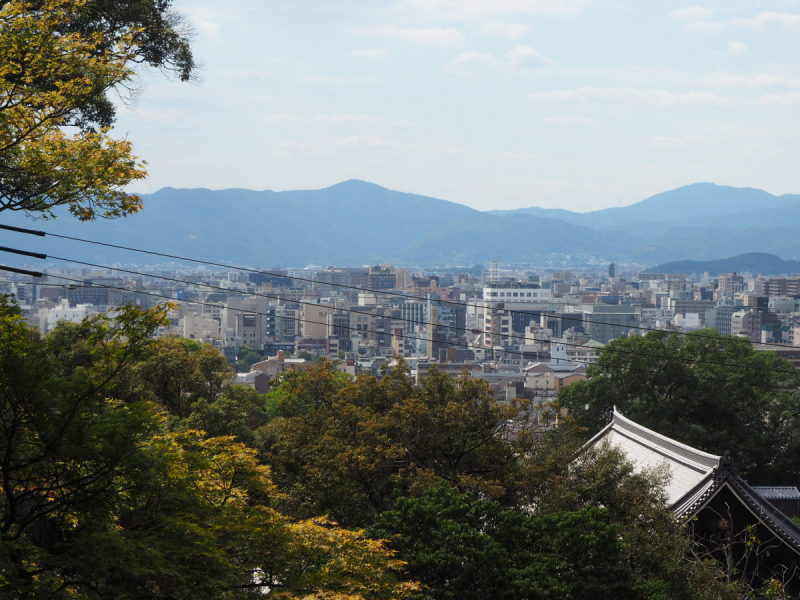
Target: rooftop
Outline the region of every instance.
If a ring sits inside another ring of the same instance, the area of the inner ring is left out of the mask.
[[[800,500],[800,491],[797,487],[789,486],[751,486],[762,498],[769,500]]]
[[[720,456],[709,454],[680,443],[639,425],[624,416],[615,409],[610,423],[588,443],[593,444],[605,441],[621,449],[639,470],[666,468],[670,474],[670,479],[665,488],[668,503],[672,505],[705,479],[719,464]]]

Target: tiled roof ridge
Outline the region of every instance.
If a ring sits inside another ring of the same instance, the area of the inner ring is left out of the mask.
[[[800,490],[794,486],[751,486],[761,497],[771,501],[774,500],[788,500],[795,501],[800,500]]]
[[[728,483],[738,494],[748,506],[773,532],[796,552],[800,553],[800,527],[792,520],[775,507],[766,499],[759,495],[756,490],[730,469],[718,468],[700,482],[682,498],[677,501],[671,508],[676,516],[687,520],[699,512],[714,496],[723,484]]]
[[[685,458],[704,466],[710,470],[718,466],[721,457],[702,451],[681,443],[640,425],[627,418],[615,408],[610,426],[616,426],[675,455]]]
[[[792,546],[795,551],[800,552],[800,526],[774,506],[766,499],[760,496],[754,489],[735,473],[723,469],[717,480],[715,488],[724,481],[727,481],[736,488],[753,510],[757,511],[761,516],[779,536]]]

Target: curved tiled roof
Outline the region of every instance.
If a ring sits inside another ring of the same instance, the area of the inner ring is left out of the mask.
[[[763,497],[732,470],[721,468],[716,470],[699,485],[671,508],[678,517],[689,519],[702,510],[724,486],[729,487],[748,509],[777,537],[782,540],[796,552],[800,555],[800,527]]]
[[[710,454],[680,443],[639,425],[623,416],[615,407],[610,423],[587,444],[607,442],[620,448],[634,464],[638,468],[665,466],[669,468],[672,478],[666,490],[671,509],[676,516],[682,519],[689,519],[701,511],[723,488],[728,487],[755,516],[775,535],[800,555],[800,527],[769,502],[758,490],[763,490],[764,494],[781,492],[787,496],[768,496],[776,499],[784,497],[800,498],[797,488],[755,488],[746,483],[736,472],[730,459]]]
[[[797,487],[791,486],[751,486],[762,498],[769,500],[800,500],[800,491]]]
[[[619,447],[638,469],[655,468],[665,468],[669,471],[670,479],[665,488],[669,504],[673,504],[702,482],[720,463],[720,457],[690,447],[644,427],[625,417],[615,408],[613,412],[611,422],[588,443],[594,444],[606,441],[613,446]]]

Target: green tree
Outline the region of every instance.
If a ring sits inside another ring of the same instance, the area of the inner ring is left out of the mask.
[[[135,66],[140,63],[175,71],[183,80],[190,77],[194,67],[183,20],[165,0],[120,1],[88,0],[26,2],[22,0],[0,1],[0,210],[14,210],[49,217],[56,206],[66,206],[71,214],[81,220],[127,216],[141,209],[141,198],[123,190],[130,183],[145,177],[144,164],[133,155],[130,142],[109,137],[115,109],[107,96],[113,90],[131,90]]]
[[[601,354],[598,364],[588,369],[588,380],[564,389],[558,399],[583,424],[594,433],[607,423],[614,406],[637,422],[662,434],[702,450],[718,454],[731,450],[741,474],[755,484],[783,484],[800,482],[800,397],[797,392],[800,376],[794,366],[774,353],[758,351],[740,339],[721,336],[713,329],[686,335],[674,335],[664,332],[651,332],[645,336],[613,341]]]
[[[252,387],[233,385],[225,388],[221,396],[213,401],[202,398],[190,407],[190,415],[182,422],[181,426],[186,429],[203,431],[208,437],[233,436],[238,440],[252,447],[256,441],[255,430],[268,421],[268,416],[265,410],[265,398],[258,395]]]
[[[636,471],[633,464],[618,449],[610,447],[585,447],[586,431],[568,417],[557,429],[549,431],[527,454],[523,462],[524,472],[517,509],[538,514],[573,513],[590,508],[602,508],[611,523],[617,527],[622,546],[621,560],[635,575],[637,587],[647,598],[680,599],[725,599],[736,591],[719,584],[722,574],[717,562],[688,560],[692,548],[686,528],[678,524],[667,507],[663,490],[669,473],[661,471]]]
[[[150,355],[136,364],[128,379],[130,389],[124,393],[124,397],[141,396],[158,403],[175,416],[182,418],[189,416],[192,405],[202,398],[212,402],[216,400],[233,377],[233,372],[220,352],[211,346],[180,338],[169,337],[161,340],[153,346]]]
[[[384,544],[322,520],[291,521],[269,506],[278,496],[268,468],[257,460],[256,452],[230,437],[208,437],[192,430],[173,431],[160,408],[140,395],[115,399],[115,390],[130,391],[131,375],[164,343],[174,351],[174,341],[155,342],[151,335],[165,323],[165,308],[146,311],[128,305],[113,318],[102,317],[76,325],[62,325],[44,339],[25,325],[15,307],[0,305],[0,546],[0,594],[10,598],[75,598],[190,599],[249,598],[255,590],[267,598],[338,597],[365,599],[402,598],[416,586],[397,582],[396,573],[403,565]]]
[[[571,433],[556,432],[555,438],[540,446],[529,458],[528,484],[536,493],[521,496],[517,506],[504,506],[498,502],[459,491],[442,482],[413,497],[396,497],[394,506],[380,515],[368,532],[373,536],[390,540],[407,564],[407,576],[421,583],[424,590],[417,599],[484,598],[638,598],[654,600],[719,600],[739,598],[739,587],[724,584],[718,563],[689,560],[690,545],[686,532],[664,506],[659,487],[664,479],[657,473],[633,473],[633,467],[619,452],[605,448],[596,448],[567,456],[562,447],[570,445]]]
[[[578,600],[605,598],[633,599],[643,597],[636,593],[636,577],[622,562],[623,549],[618,527],[610,523],[607,513],[601,509],[589,508],[572,513],[555,513],[533,516],[506,509],[496,502],[478,499],[471,493],[461,494],[448,485],[438,484],[419,497],[397,499],[394,509],[384,512],[370,530],[371,535],[390,540],[407,562],[408,576],[423,583],[424,591],[418,595],[418,599],[454,600],[571,598]]]
[[[457,381],[435,368],[421,386],[415,386],[403,361],[380,379],[366,375],[353,380],[326,361],[308,372],[294,371],[284,374],[281,384],[268,395],[268,409],[278,415],[258,431],[260,452],[275,474],[278,485],[289,495],[283,507],[298,519],[326,515],[349,527],[367,526],[390,505],[394,490],[410,491],[425,488],[442,479],[463,489],[494,497],[513,495],[519,476],[519,454],[527,449],[532,437],[523,434],[510,443],[499,436],[504,424],[521,414],[518,404],[498,405],[486,381],[465,377]]]
[[[246,345],[242,345],[237,354],[236,367],[238,372],[249,372],[253,365],[264,360],[264,357],[253,349]]]

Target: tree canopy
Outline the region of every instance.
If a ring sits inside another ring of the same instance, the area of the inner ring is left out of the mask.
[[[504,422],[519,415],[519,406],[497,404],[485,381],[469,378],[456,382],[446,374],[434,369],[421,387],[414,386],[404,362],[386,372],[381,379],[363,376],[354,381],[327,361],[309,371],[287,372],[280,386],[268,395],[278,415],[258,431],[260,451],[275,473],[277,482],[288,494],[285,510],[299,518],[327,514],[346,526],[362,527],[371,523],[375,516],[390,506],[394,490],[408,492],[442,479],[460,488],[501,498],[515,489],[518,466],[516,456],[529,445],[532,437],[524,434],[509,443],[497,435]]]
[[[734,590],[719,582],[717,565],[688,560],[689,540],[665,506],[661,490],[664,473],[637,473],[619,452],[604,447],[581,451],[587,432],[566,418],[557,429],[523,425],[529,406],[498,403],[485,381],[468,377],[455,379],[434,368],[420,386],[415,385],[402,361],[379,378],[365,375],[353,380],[326,362],[307,372],[291,372],[266,396],[265,409],[271,420],[258,429],[256,443],[286,496],[278,505],[296,519],[328,514],[346,526],[365,527],[371,536],[387,539],[407,564],[406,577],[423,585],[418,600],[454,598],[579,598],[602,597],[677,599],[733,598]]]
[[[5,596],[24,598],[246,598],[257,592],[268,598],[392,599],[509,598],[533,599],[610,597],[667,600],[728,600],[750,593],[737,582],[728,582],[716,562],[693,559],[688,533],[665,507],[662,489],[665,473],[636,471],[619,451],[605,447],[584,448],[587,431],[571,418],[561,419],[558,428],[531,422],[529,405],[497,402],[486,382],[465,375],[455,379],[436,368],[417,386],[402,360],[380,376],[351,377],[324,360],[310,370],[283,372],[266,396],[230,383],[232,372],[218,351],[190,340],[152,339],[167,310],[126,307],[118,315],[58,326],[43,338],[26,326],[15,308],[3,303],[0,322],[0,589]]]
[[[130,141],[111,138],[110,129],[114,119],[114,106],[107,96],[114,90],[123,95],[134,90],[135,67],[141,63],[175,72],[182,79],[190,78],[195,68],[183,18],[171,9],[169,0],[87,0],[27,2],[23,0],[0,1],[0,209],[51,217],[55,207],[66,206],[73,216],[82,220],[127,216],[141,209],[141,198],[124,191],[125,186],[145,177],[144,163],[133,155]]]
[[[638,423],[691,446],[720,455],[730,449],[740,473],[755,485],[800,484],[800,375],[792,364],[772,352],[759,352],[739,338],[721,336],[713,329],[685,335],[676,335],[665,332],[651,332],[644,336],[615,340],[602,352],[597,365],[588,368],[588,380],[564,388],[558,399],[584,425],[594,433],[607,423],[614,406]]]
[[[174,408],[146,390],[131,393],[131,377],[165,350],[150,337],[164,323],[165,311],[126,307],[115,318],[101,317],[77,326],[63,324],[43,338],[27,327],[13,308],[4,304],[0,313],[0,567],[0,589],[6,598],[148,598],[193,599],[246,598],[255,590],[269,598],[335,597],[362,598],[402,598],[416,586],[397,581],[402,564],[384,542],[368,539],[362,532],[346,530],[323,518],[290,520],[271,506],[281,495],[274,485],[269,467],[259,460],[256,451],[230,436],[216,436],[191,428],[171,414]],[[189,364],[176,372],[203,371],[187,352],[178,356]],[[152,386],[167,389],[166,400],[197,391],[190,386],[178,394],[173,386]],[[214,404],[236,398],[236,393],[212,398]],[[174,342],[166,341],[168,353],[175,351]],[[196,423],[212,421],[207,414]]]

